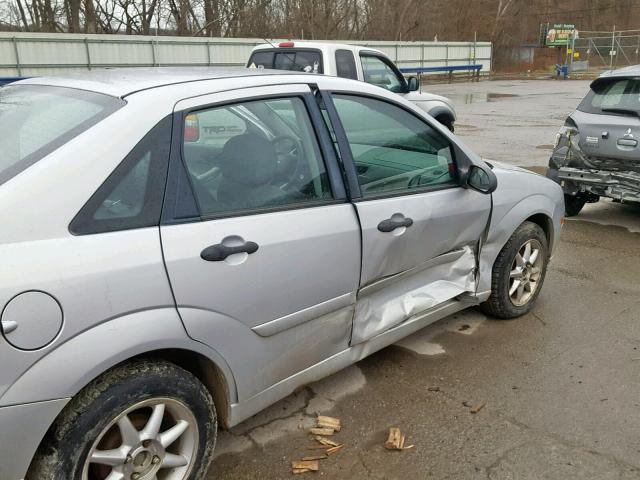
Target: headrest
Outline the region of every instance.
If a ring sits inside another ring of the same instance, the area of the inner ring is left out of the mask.
[[[238,183],[249,186],[257,186],[266,184],[272,181],[277,167],[277,155],[274,147],[268,140],[261,136],[253,133],[247,133],[230,138],[225,144],[222,153],[221,172],[224,177]]]

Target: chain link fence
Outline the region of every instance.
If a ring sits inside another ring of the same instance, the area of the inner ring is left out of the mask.
[[[569,48],[567,52],[572,72],[579,72],[600,73],[604,71],[639,64],[640,60],[640,30],[615,31],[579,31],[579,38],[575,39],[573,49]]]

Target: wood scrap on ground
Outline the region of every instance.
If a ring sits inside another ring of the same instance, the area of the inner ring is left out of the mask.
[[[396,427],[391,427],[389,430],[389,435],[387,440],[385,443],[385,448],[392,450],[403,450],[410,449],[414,447],[414,445],[404,447],[405,441],[405,435],[401,433],[400,429]]]
[[[292,474],[299,474],[319,471],[319,462],[326,459],[341,450],[345,445],[325,437],[333,435],[341,430],[341,421],[336,418],[318,415],[316,421],[316,425],[308,430],[313,435],[317,444],[307,446],[307,449],[314,450],[325,450],[316,454],[305,456],[300,460],[291,462]]]
[[[293,473],[296,474],[319,471],[319,464],[318,460],[301,460],[299,461],[291,461],[292,469]]]

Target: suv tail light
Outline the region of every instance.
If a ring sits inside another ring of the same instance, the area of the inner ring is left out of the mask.
[[[292,48],[295,46],[294,42],[280,42],[278,46],[282,48]]]
[[[184,137],[184,141],[189,142],[197,142],[200,137],[200,132],[199,121],[197,115],[191,114],[193,115],[187,115],[185,119]]]

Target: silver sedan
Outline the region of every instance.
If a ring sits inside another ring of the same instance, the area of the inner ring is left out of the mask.
[[[530,311],[541,289],[547,266],[559,238],[564,209],[562,188],[550,180],[512,166],[485,163],[431,117],[399,96],[366,83],[324,76],[241,69],[137,69],[100,71],[69,77],[31,79],[0,88],[0,323],[0,478],[4,480],[202,480],[211,461],[218,426],[232,427],[305,384],[337,371],[447,315],[476,304],[497,318],[514,318]]]

